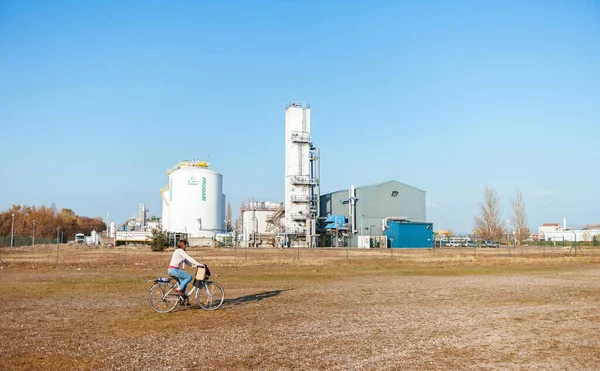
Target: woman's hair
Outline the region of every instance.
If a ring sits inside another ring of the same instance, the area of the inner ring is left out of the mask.
[[[177,247],[175,248],[180,248],[181,246],[180,247],[181,242],[184,246],[187,246],[188,245],[187,240],[183,239],[180,239],[178,242]]]

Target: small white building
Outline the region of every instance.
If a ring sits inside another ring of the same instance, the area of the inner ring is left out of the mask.
[[[595,236],[600,236],[600,228],[596,227],[584,228],[566,228],[566,221],[564,221],[562,226],[557,223],[544,223],[542,226],[538,227],[539,240],[544,241],[552,241],[559,242],[565,241],[572,242],[593,241]]]

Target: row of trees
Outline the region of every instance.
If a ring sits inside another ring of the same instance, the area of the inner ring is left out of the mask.
[[[34,206],[28,206],[14,205],[6,211],[0,213],[0,236],[7,236],[11,234],[11,228],[15,228],[13,232],[15,236],[27,237],[35,235],[36,238],[40,237],[55,237],[59,228],[64,239],[73,239],[76,233],[82,233],[89,235],[93,229],[99,232],[106,230],[106,225],[101,218],[92,218],[76,215],[74,211],[65,207],[59,211],[54,203],[48,207],[44,205],[38,207]]]
[[[501,221],[502,209],[501,211],[500,200],[495,188],[485,186],[483,192],[483,202],[480,207],[480,214],[475,217],[475,234],[482,237],[484,239],[497,241],[507,234],[514,235],[517,241],[521,241],[527,239],[530,235],[530,231],[527,225],[527,215],[522,192],[517,188],[515,196],[511,201],[511,214],[509,220],[509,225],[505,226]]]

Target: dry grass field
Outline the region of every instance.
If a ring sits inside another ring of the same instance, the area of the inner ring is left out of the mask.
[[[586,248],[576,256],[567,250],[514,250],[509,257],[506,249],[483,250],[416,250],[258,250],[188,249],[189,254],[210,265],[214,279],[225,287],[226,301],[221,309],[210,313],[193,305],[164,315],[153,312],[146,303],[150,279],[165,276],[172,249],[158,254],[145,247],[115,249],[60,246],[59,253],[53,245],[0,250],[0,369],[7,370],[477,370],[597,370],[600,364],[600,250]]]

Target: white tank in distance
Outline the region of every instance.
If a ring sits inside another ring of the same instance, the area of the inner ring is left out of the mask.
[[[161,190],[162,206],[161,222],[161,226],[163,231],[169,231],[169,216],[170,216],[168,199],[169,195],[169,189],[168,187],[166,188]]]
[[[186,161],[179,164],[169,175],[168,187],[163,193],[163,208],[167,206],[168,213],[163,212],[163,222],[167,224],[167,231],[174,232],[187,233],[190,238],[199,237],[212,237],[223,230],[224,212],[222,186],[222,175],[208,168],[204,163]]]

